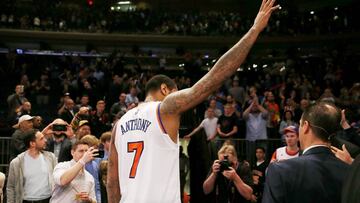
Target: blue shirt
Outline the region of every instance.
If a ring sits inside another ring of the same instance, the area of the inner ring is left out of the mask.
[[[86,171],[87,171],[93,176],[95,183],[95,190],[96,198],[98,203],[101,203],[101,194],[100,183],[99,172],[101,159],[100,158],[96,158],[92,161],[87,163],[85,166]]]

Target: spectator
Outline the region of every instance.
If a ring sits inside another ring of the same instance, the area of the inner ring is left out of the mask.
[[[72,119],[73,119],[75,114],[74,107],[74,101],[71,99],[67,99],[64,101],[64,105],[59,109],[58,113],[61,119],[62,119],[68,123],[71,123]]]
[[[300,120],[302,113],[309,107],[310,103],[311,102],[307,99],[301,99],[300,104],[300,108],[296,108],[295,111],[294,119],[296,122]],[[280,134],[282,134],[281,132]]]
[[[125,93],[121,93],[119,97],[119,101],[115,103],[111,106],[110,113],[110,114],[113,119],[112,118],[113,122],[115,117],[120,111],[125,112],[127,111],[127,106],[125,102],[126,96],[126,94]]]
[[[243,117],[246,123],[246,135],[247,145],[246,149],[247,159],[252,161],[250,163],[254,163],[253,157],[250,155],[254,154],[256,145],[255,141],[267,139],[267,132],[266,128],[268,113],[268,111],[261,106],[258,102],[258,98],[257,97],[253,97],[250,105],[243,113]],[[266,146],[262,146],[265,148],[266,150]]]
[[[27,150],[19,155],[14,159],[10,163],[7,187],[7,203],[14,203],[49,202],[54,182],[52,175],[54,169],[57,162],[53,153],[44,151],[46,144],[46,138],[42,133],[35,129],[27,131],[24,138],[24,142]]]
[[[1,171],[0,173],[0,203],[3,203],[3,189],[5,181],[5,173],[4,175]]]
[[[217,132],[221,138],[231,138],[236,134],[238,130],[237,125],[237,118],[231,105],[225,105],[224,108],[224,115],[220,116],[219,120],[218,121]]]
[[[210,170],[206,179],[203,184],[203,190],[206,195],[212,193],[214,202],[244,202],[248,200],[252,199],[252,180],[251,175],[250,168],[248,163],[243,161],[242,162],[238,161],[236,151],[233,145],[225,144],[221,148],[218,152],[218,160],[215,160]],[[228,167],[224,166],[227,165]]]
[[[243,87],[239,86],[239,80],[238,78],[234,78],[232,82],[232,86],[229,90],[229,94],[232,95],[236,102],[240,103],[241,105],[244,104],[246,95],[245,89]]]
[[[79,125],[75,133],[76,139],[79,140],[86,135],[90,135],[91,133],[91,128],[90,124],[87,120],[83,120],[79,122]]]
[[[101,143],[104,147],[104,155],[103,160],[107,160],[108,158],[108,156],[110,148],[111,135],[111,131],[106,131],[108,132],[104,132],[101,136],[100,139]]]
[[[280,122],[279,133],[281,135],[284,135],[284,130],[286,127],[291,126],[295,126],[299,125],[294,121],[293,114],[293,112],[291,111],[285,111],[283,116],[283,120]],[[286,137],[282,136],[282,139],[286,139],[284,138]]]
[[[104,160],[100,162],[100,166],[101,182],[101,195],[102,201],[100,202],[105,203],[107,203],[108,202],[107,197],[107,192],[106,188],[107,184],[107,171],[108,161],[106,160]]]
[[[349,166],[345,163],[335,157],[330,150],[328,146],[330,137],[340,129],[340,124],[341,118],[340,111],[334,106],[328,103],[319,103],[308,108],[304,113],[300,121],[299,134],[300,145],[303,152],[302,156],[285,161],[275,162],[269,165],[267,173],[263,198],[263,203],[274,202],[308,203],[313,202],[341,202],[341,191],[343,183],[348,173]]]
[[[91,147],[91,149],[84,141],[77,141],[72,147],[71,153],[73,158],[71,161],[63,162],[58,164],[55,168],[53,174],[55,184],[51,199],[50,201],[53,203],[76,203],[80,201],[89,202],[96,202],[95,187],[94,179],[91,174],[84,169],[85,165],[93,160],[97,150]]]
[[[130,89],[130,93],[126,95],[126,97],[125,102],[127,106],[130,106],[132,104],[138,104],[139,102],[139,100],[137,96],[138,92],[137,94],[138,91],[136,87],[131,87]]]
[[[231,105],[234,112],[237,117],[237,118],[241,118],[241,112],[242,110],[240,105],[235,101],[233,96],[232,95],[228,95],[226,98],[226,105],[229,104],[227,105]]]
[[[31,107],[32,107],[30,102],[29,101],[25,101],[16,111],[17,115],[17,119],[18,118],[24,115],[31,115]]]
[[[33,128],[40,130],[44,129],[43,128],[43,120],[41,116],[34,116],[33,121]]]
[[[286,144],[286,146],[278,148],[273,154],[271,160],[271,162],[280,161],[289,159],[294,158],[299,156],[299,149],[298,144],[299,138],[298,127],[296,126],[289,126],[284,129],[284,133]]]
[[[93,176],[95,183],[95,190],[96,198],[97,202],[101,202],[101,197],[100,176],[101,178],[100,169],[100,164],[102,157],[98,158],[95,158],[91,161],[85,164],[85,169]],[[87,135],[82,138],[81,137],[81,141],[85,143],[90,147],[97,149],[100,143],[99,139],[92,135]]]
[[[101,100],[99,100],[96,105],[96,110],[92,111],[91,114],[91,123],[93,131],[92,132],[96,137],[100,137],[100,136],[102,133],[107,131],[110,130],[110,121],[109,114],[105,112],[105,105],[106,107],[105,101]]]
[[[211,99],[209,102],[209,108],[212,108],[215,114],[215,117],[219,118],[222,114],[221,108],[220,110],[217,106],[217,102],[216,99]],[[206,118],[208,117],[206,113],[206,111],[204,117]]]
[[[90,112],[92,109],[93,108],[89,105],[90,99],[89,101],[89,96],[87,95],[82,95],[80,99],[80,104],[77,104],[76,106],[76,110],[79,111],[81,107],[85,107],[89,109]]]
[[[217,128],[218,118],[216,117],[215,116],[214,110],[212,108],[208,108],[207,111],[207,113],[208,117],[203,120],[198,127],[193,130],[192,132],[187,135],[184,136],[184,138],[189,138],[199,131],[203,128],[205,131],[208,147],[210,153],[210,157],[212,158],[214,149],[215,147],[212,141],[216,138],[217,132]]]
[[[40,80],[41,81],[35,81],[34,86],[35,84],[36,102],[37,105],[42,107],[48,105],[49,103],[50,86],[48,82],[48,77],[46,74],[42,74]]]
[[[268,111],[267,128],[267,136],[270,138],[278,138],[278,127],[280,120],[280,112],[279,105],[275,102],[275,98],[272,92],[270,90],[266,95],[266,99],[264,105],[265,109]]]
[[[46,136],[48,140],[46,150],[50,151],[50,152],[54,153],[59,162],[69,161],[72,159],[71,152],[72,140],[75,139],[74,133],[70,125],[63,120],[61,119],[56,119],[46,127],[44,129],[42,132]]]
[[[335,103],[336,98],[335,97],[333,94],[331,89],[330,88],[326,88],[320,98],[320,101],[325,102],[330,102]]]
[[[26,149],[26,147],[24,143],[24,139],[25,133],[33,129],[33,117],[32,117],[28,115],[24,115],[20,117],[17,124],[12,127],[16,128],[15,132],[12,135],[12,145],[10,155],[10,160],[14,158],[19,154],[25,151]]]
[[[254,190],[254,194],[256,197],[256,202],[260,202],[259,203],[262,201],[262,197],[264,186],[266,173],[265,173],[269,163],[266,160],[266,153],[264,148],[262,147],[256,147],[256,163],[253,165],[252,170],[254,184],[253,188]]]
[[[16,118],[16,111],[18,111],[18,108],[26,101],[28,101],[25,96],[24,93],[24,86],[22,85],[17,85],[15,89],[15,93],[10,95],[7,99],[8,107],[8,119],[11,123],[14,122],[15,118]]]

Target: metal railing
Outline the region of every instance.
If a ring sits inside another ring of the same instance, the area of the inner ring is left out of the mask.
[[[7,174],[10,161],[10,155],[11,141],[11,137],[0,137],[0,171]]]

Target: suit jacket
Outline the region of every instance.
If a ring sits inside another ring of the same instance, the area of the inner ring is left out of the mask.
[[[72,142],[67,138],[65,138],[62,143],[61,146],[58,158],[58,162],[70,161],[73,157],[72,158],[71,152]],[[54,139],[49,139],[47,143],[47,146],[46,150],[54,153]]]
[[[328,147],[315,147],[305,152],[302,156],[295,158],[270,164],[267,173],[262,203],[283,203],[287,202],[292,203],[337,203],[341,202],[341,189],[348,172],[349,166],[335,157]]]
[[[355,159],[350,168],[350,170],[347,177],[345,182],[344,183],[342,194],[342,203],[360,203],[360,198],[359,194],[360,188],[360,155],[358,155]]]
[[[60,118],[67,122],[69,124],[70,124],[75,114],[76,113],[74,109],[73,113],[75,113],[73,114],[67,109],[66,109],[59,115],[60,117]]]

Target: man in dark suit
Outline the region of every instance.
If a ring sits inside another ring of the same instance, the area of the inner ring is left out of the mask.
[[[67,99],[64,101],[64,105],[59,109],[58,113],[59,117],[68,123],[72,123],[71,122],[75,114],[76,113],[74,109],[74,105],[75,105],[73,100],[71,99]]]
[[[300,121],[299,136],[300,146],[303,151],[303,155],[297,158],[273,163],[268,167],[263,199],[263,203],[281,202],[298,203],[336,203],[341,202],[341,191],[343,183],[348,172],[349,166],[336,158],[329,148],[329,144],[328,140],[333,136],[340,127],[341,113],[334,105],[326,103],[318,103],[308,108],[303,114]]]

